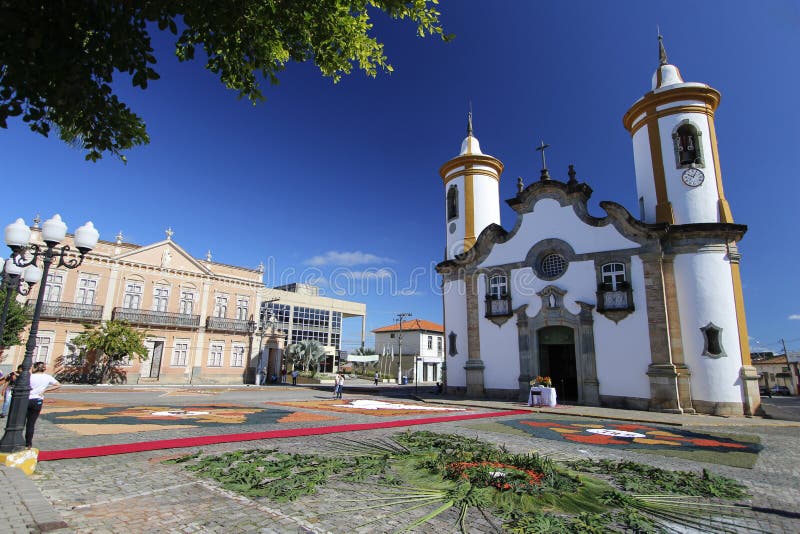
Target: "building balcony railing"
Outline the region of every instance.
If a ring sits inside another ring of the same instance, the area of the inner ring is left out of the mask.
[[[230,332],[248,334],[248,320],[208,316],[206,320],[206,329],[210,331]]]
[[[113,319],[127,322],[135,325],[156,326],[186,328],[199,328],[200,324],[200,315],[195,315],[155,311],[149,311],[137,309],[121,308],[114,308],[112,315]]]
[[[102,318],[103,306],[100,305],[47,301],[42,302],[41,317],[48,319],[70,320],[83,321],[100,321]],[[29,300],[26,305],[29,312],[33,313],[35,306],[35,300]]]
[[[509,295],[495,296],[487,295],[486,300],[486,318],[497,317],[507,317],[512,314],[511,303],[511,299]]]

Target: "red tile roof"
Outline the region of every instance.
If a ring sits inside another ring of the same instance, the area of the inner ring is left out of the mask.
[[[419,319],[403,320],[403,331],[429,331],[443,333],[445,328],[442,325],[434,323],[430,321]],[[400,326],[399,323],[388,326],[382,327],[372,330],[373,333],[395,332],[400,330]]]

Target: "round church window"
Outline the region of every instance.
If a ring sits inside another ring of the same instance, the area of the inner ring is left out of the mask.
[[[553,279],[560,277],[566,270],[567,266],[567,262],[561,254],[552,253],[545,256],[542,260],[540,266],[540,271],[544,278]]]

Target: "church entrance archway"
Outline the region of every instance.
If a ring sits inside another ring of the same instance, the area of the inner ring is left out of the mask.
[[[553,326],[540,329],[537,333],[540,375],[551,377],[553,386],[556,388],[559,400],[576,402],[579,398],[577,368],[575,351],[574,332],[572,328],[564,326]]]

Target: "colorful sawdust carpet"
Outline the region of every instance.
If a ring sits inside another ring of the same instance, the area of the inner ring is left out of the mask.
[[[586,445],[603,446],[653,454],[680,457],[697,461],[752,468],[762,447],[758,436],[702,433],[670,427],[661,427],[643,423],[604,420],[549,417],[545,419],[522,418],[469,426],[497,432],[530,435],[539,438],[566,441]]]
[[[287,410],[242,406],[231,404],[201,404],[177,407],[171,406],[134,406],[84,405],[68,406],[62,405],[47,406],[41,417],[61,428],[83,435],[95,435],[153,431],[166,429],[193,428],[226,425],[253,425],[274,424],[278,422],[296,422],[288,418],[293,414]]]
[[[390,402],[367,399],[356,399],[348,400],[336,399],[332,400],[298,401],[290,402],[271,402],[265,404],[271,404],[298,408],[329,411],[386,417],[387,416],[440,413],[467,412],[462,408],[454,408],[404,402]]]

